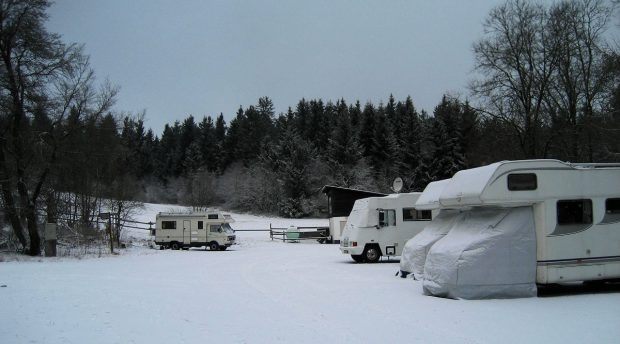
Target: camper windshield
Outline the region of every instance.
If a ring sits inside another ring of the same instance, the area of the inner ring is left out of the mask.
[[[234,231],[230,226],[228,223],[223,223],[221,227],[223,231],[227,233],[232,233],[230,234],[234,233]]]
[[[369,216],[369,212],[368,208],[361,208],[353,209],[350,214],[348,219],[348,223],[349,223],[356,227],[360,228],[364,228],[373,227],[378,224],[377,220],[376,211],[374,212],[376,216]]]

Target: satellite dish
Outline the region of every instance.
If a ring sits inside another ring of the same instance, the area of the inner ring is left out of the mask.
[[[398,193],[402,190],[403,186],[403,182],[402,178],[398,177],[394,179],[392,186],[393,191],[397,193]]]

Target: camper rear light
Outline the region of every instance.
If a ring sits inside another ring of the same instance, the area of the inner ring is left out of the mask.
[[[356,241],[352,241],[351,244],[352,247],[357,247],[357,242]]]

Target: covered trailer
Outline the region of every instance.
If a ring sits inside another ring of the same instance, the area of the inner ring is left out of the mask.
[[[573,164],[552,160],[525,160],[521,161],[505,161],[456,173],[439,195],[439,209],[458,209],[462,212],[444,237],[433,244],[427,255],[424,267],[424,289],[427,294],[459,298],[514,297],[536,295],[536,284],[545,284],[577,281],[610,280],[620,278],[620,164]]]

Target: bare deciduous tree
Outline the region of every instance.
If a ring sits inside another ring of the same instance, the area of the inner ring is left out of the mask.
[[[563,155],[574,161],[584,160],[594,161],[595,143],[595,116],[605,106],[613,91],[614,73],[610,73],[607,60],[613,53],[605,41],[604,34],[613,14],[613,7],[607,2],[600,0],[580,0],[578,1],[564,1],[554,4],[550,9],[548,29],[550,35],[556,40],[554,53],[557,64],[550,90],[550,113],[555,117],[554,122],[560,126],[561,135],[557,135],[566,151]]]
[[[544,100],[547,96],[548,88],[555,65],[554,56],[551,52],[555,49],[553,45],[554,41],[549,38],[545,29],[547,17],[544,7],[527,1],[517,0],[511,0],[491,10],[484,24],[485,37],[473,45],[476,63],[475,70],[481,74],[481,79],[473,82],[471,86],[473,93],[483,101],[487,113],[505,121],[515,133],[524,157],[537,158],[546,156],[546,143],[541,129],[548,124],[548,119],[544,111]]]
[[[2,0],[0,4],[0,184],[6,214],[16,236],[30,255],[40,255],[40,239],[37,222],[37,205],[62,143],[70,133],[64,123],[72,111],[77,121],[85,115],[96,116],[108,110],[113,103],[117,89],[106,84],[100,91],[93,87],[94,77],[87,58],[83,53],[81,46],[64,44],[58,35],[47,32],[43,24],[47,18],[46,11],[49,6],[48,0]],[[27,230],[27,237],[24,233],[25,226]]]

